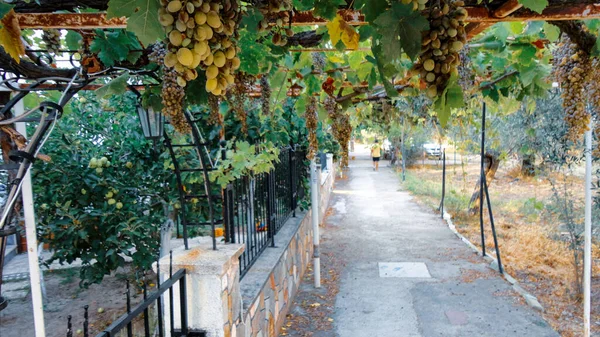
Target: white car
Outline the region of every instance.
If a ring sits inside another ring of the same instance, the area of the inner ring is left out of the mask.
[[[431,156],[439,158],[441,158],[442,154],[441,146],[438,144],[431,143],[427,143],[423,145],[423,146],[425,153],[427,156]]]

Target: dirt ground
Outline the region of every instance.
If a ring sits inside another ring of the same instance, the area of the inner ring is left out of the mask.
[[[494,179],[490,185],[490,196],[502,260],[507,271],[518,279],[523,286],[537,297],[545,308],[544,316],[555,329],[564,336],[580,336],[582,324],[582,306],[576,288],[573,252],[568,244],[565,226],[560,222],[557,214],[547,207],[552,204],[553,192],[550,180],[567,183],[560,185],[574,195],[571,199],[575,208],[573,215],[577,219],[583,216],[583,181],[578,172],[567,176],[557,173],[532,178],[520,176],[518,167],[511,163],[502,162]],[[473,243],[481,247],[480,225],[478,215],[472,216],[467,215],[467,205],[476,183],[479,173],[479,160],[471,160],[464,167],[459,164],[447,167],[446,210],[453,216],[453,221],[459,231]],[[406,187],[422,202],[436,209],[440,203],[442,174],[441,165],[418,163],[408,170]],[[593,253],[594,257],[592,297],[592,328],[595,333],[600,333],[600,254],[598,247],[594,246]],[[487,211],[484,207],[485,243],[489,253],[495,254],[493,238]]]
[[[94,336],[120,316],[126,311],[126,277],[131,277],[129,270],[122,270],[113,276],[107,276],[100,285],[93,285],[86,289],[79,288],[78,270],[74,269],[45,272],[44,276],[47,294],[44,304],[46,336],[51,337],[65,337],[67,329],[67,316],[72,315],[73,331],[73,336],[83,336],[82,331],[77,331],[83,328],[84,305],[89,305],[89,336]],[[25,337],[34,336],[34,324],[30,294],[26,298],[9,302],[8,307],[0,312],[0,337]],[[142,295],[137,288],[132,286],[132,306],[142,301]],[[148,275],[148,280],[152,280],[153,275]],[[137,332],[134,336],[141,336],[141,332]],[[149,282],[150,287],[156,285]]]

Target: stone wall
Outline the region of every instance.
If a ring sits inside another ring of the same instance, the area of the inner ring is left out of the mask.
[[[297,214],[297,218],[291,218],[284,226],[276,236],[276,244],[278,248],[267,249],[253,266],[240,283],[243,305],[242,315],[233,322],[227,321],[224,328],[226,337],[265,337],[278,336],[280,328],[283,324],[307,267],[311,263],[313,256],[313,231],[311,221],[311,210]],[[332,168],[320,189],[320,204],[319,211],[321,220],[325,213],[335,178],[334,173],[336,169]]]

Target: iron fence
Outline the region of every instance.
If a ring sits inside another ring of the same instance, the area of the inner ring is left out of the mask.
[[[270,172],[256,175],[242,177],[229,184],[223,192],[224,198],[223,209],[224,215],[225,241],[231,243],[242,243],[246,245],[245,251],[240,257],[240,273],[242,278],[267,246],[275,246],[275,235],[290,217],[294,216],[299,201],[304,195],[302,180],[307,174],[305,162],[305,151],[296,148],[288,147],[281,150],[278,161]]]
[[[159,273],[157,276],[157,290],[148,294],[145,280],[142,285],[143,301],[132,308],[131,303],[131,292],[129,280],[126,284],[126,313],[96,335],[96,337],[107,337],[124,336],[131,337],[143,336],[147,337],[154,336],[162,337],[168,335],[175,337],[205,337],[205,332],[188,329],[187,312],[186,279],[186,269],[181,269],[173,273],[172,268],[172,254],[168,277],[161,285]],[[84,308],[84,319],[82,329],[78,333],[85,337],[89,337],[89,330],[88,307],[87,304]],[[72,315],[68,316],[66,337],[74,337],[74,330],[72,324]],[[163,313],[164,296],[168,296],[169,314]],[[174,329],[176,317],[174,310],[176,306],[180,307],[177,317],[181,329]],[[174,288],[179,286],[179,303],[174,302]],[[165,317],[169,317],[169,334],[166,334]],[[156,312],[156,319],[151,321],[150,311]],[[141,326],[140,331],[134,328]]]

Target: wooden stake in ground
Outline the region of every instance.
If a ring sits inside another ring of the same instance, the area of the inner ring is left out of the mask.
[[[495,151],[487,151],[484,156],[484,169],[487,183],[489,188],[494,178],[500,162],[499,159],[499,154]],[[480,179],[478,179],[473,193],[470,200],[469,204],[469,208],[468,215],[476,215],[479,211],[479,206],[481,193],[480,188]]]

